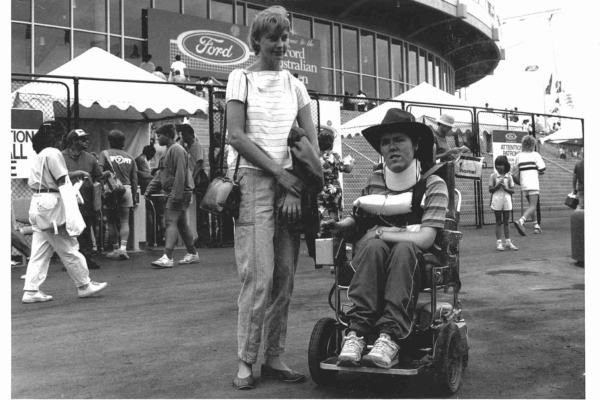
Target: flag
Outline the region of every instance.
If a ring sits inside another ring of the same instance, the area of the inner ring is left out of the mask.
[[[546,95],[550,95],[551,94],[552,84],[552,74],[551,74],[548,86],[546,87],[545,92]]]

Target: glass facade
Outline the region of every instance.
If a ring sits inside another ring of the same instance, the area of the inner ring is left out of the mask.
[[[235,0],[11,0],[12,40],[11,62],[12,72],[44,74],[53,70],[92,47],[99,47],[138,66],[147,46],[142,30],[142,9],[154,8],[243,25],[250,25],[258,13],[266,7]],[[438,55],[398,38],[382,35],[376,32],[290,11],[292,27],[297,34],[319,40],[321,44],[322,92],[339,94],[365,92],[369,97],[386,98],[394,97],[422,82],[426,82],[447,92],[454,93],[454,69]]]

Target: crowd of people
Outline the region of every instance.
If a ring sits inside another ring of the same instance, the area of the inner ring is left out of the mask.
[[[310,98],[304,84],[281,67],[289,46],[290,22],[284,7],[272,6],[258,13],[250,29],[249,44],[257,59],[251,66],[230,72],[225,98],[228,135],[227,175],[240,183],[239,217],[235,218],[235,260],[241,284],[238,301],[237,368],[232,385],[240,391],[255,388],[253,365],[258,361],[261,344],[265,353],[260,376],[288,383],[302,382],[306,376],[289,368],[282,359],[286,346],[287,326],[302,233],[296,228],[307,216],[304,200],[312,185],[294,173],[293,154],[288,150],[291,130],[308,142],[308,158],[317,160],[324,181],[315,206],[321,218],[320,231],[324,237],[351,231],[359,233],[351,266],[355,271],[347,295],[353,305],[346,313],[350,323],[344,334],[337,365],[390,368],[399,362],[399,353],[413,327],[413,314],[423,273],[419,258],[432,247],[437,234],[444,227],[450,194],[444,180],[432,173],[436,161],[445,162],[472,151],[467,142],[457,143],[453,135],[454,119],[448,115],[439,116],[435,129],[416,121],[413,115],[396,107],[389,109],[381,122],[362,131],[364,138],[383,159],[382,165],[371,173],[357,203],[369,214],[370,201],[376,202],[368,219],[358,212],[341,220],[339,173],[352,171],[352,160],[343,160],[332,150],[336,132],[326,127],[317,133],[311,114]],[[109,237],[113,248],[107,257],[128,261],[129,214],[138,202],[137,189],[139,185],[145,198],[160,197],[164,200],[155,215],[164,220],[165,253],[151,265],[157,268],[173,268],[173,249],[180,234],[188,252],[178,264],[198,263],[200,258],[185,214],[195,198],[197,205],[205,192],[204,152],[190,125],[163,124],[155,131],[158,144],[164,148],[156,169],[149,164],[158,155],[155,147],[148,144],[136,158],[124,151],[125,135],[116,129],[108,134],[109,148],[96,156],[88,151],[90,134],[78,128],[67,134],[68,147],[61,152],[54,141],[61,124],[47,121],[32,138],[37,157],[32,160],[28,183],[34,194],[31,205],[33,243],[25,280],[23,303],[47,302],[53,298],[40,290],[53,252],[57,252],[82,297],[94,296],[108,285],[90,280],[89,269],[101,268],[93,258],[94,226],[99,207],[105,207],[109,222]],[[526,192],[531,205],[514,225],[523,236],[525,218],[534,215],[539,193],[539,176],[546,166],[533,148],[535,140],[529,136],[522,139],[523,151],[517,158],[517,169],[512,172],[506,156],[494,159],[495,171],[490,177],[491,206],[496,215],[497,250],[518,249],[511,241],[508,223],[515,183],[519,183]],[[79,209],[87,227],[77,238],[71,235],[53,212],[61,202],[61,187],[70,181],[84,181],[79,190],[84,200]],[[573,184],[583,202],[583,164],[577,166]],[[378,201],[396,195],[402,200],[383,215]],[[172,65],[170,77],[185,76],[185,65],[178,58]],[[118,189],[106,191],[100,206],[95,195],[112,180]],[[365,337],[374,333],[378,337],[368,354]],[[144,59],[144,69],[152,70],[151,56]],[[534,229],[541,230],[535,219]],[[43,218],[54,218],[50,224]]]

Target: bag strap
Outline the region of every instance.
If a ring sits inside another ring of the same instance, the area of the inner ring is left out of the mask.
[[[223,175],[224,150],[225,144],[225,140],[221,139],[221,150],[219,156],[219,163],[220,167],[221,175]],[[244,104],[244,123],[246,125],[248,92],[249,88],[248,81],[248,77],[246,73],[244,73],[246,80],[246,98]],[[240,161],[240,156],[238,152],[238,154],[233,179],[234,182],[237,181],[237,177]],[[225,135],[227,131],[227,106],[226,104],[224,115],[223,134]]]

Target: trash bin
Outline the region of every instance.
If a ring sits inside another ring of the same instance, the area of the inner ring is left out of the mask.
[[[571,240],[572,258],[579,262],[584,262],[585,256],[585,247],[584,216],[584,209],[577,209],[573,211],[571,218]]]

